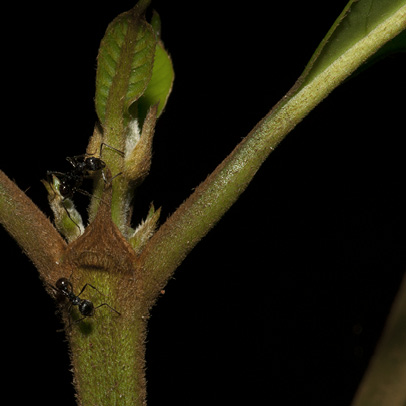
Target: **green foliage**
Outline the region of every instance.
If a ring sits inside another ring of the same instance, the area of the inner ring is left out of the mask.
[[[118,16],[109,26],[101,43],[98,56],[98,65],[96,79],[96,86],[95,105],[100,122],[104,127],[108,123],[124,116],[128,122],[129,118],[128,109],[144,92],[151,78],[156,41],[152,28],[139,13],[137,7]]]
[[[122,174],[115,181],[116,186],[113,190],[113,220],[125,234],[129,221],[128,216],[130,212],[129,208],[135,186],[139,184],[149,171],[152,141],[156,120],[162,112],[172,88],[174,73],[171,60],[160,38],[161,26],[159,16],[155,11],[151,24],[146,21],[145,12],[150,0],[142,0],[132,9],[118,16],[108,27],[100,45],[96,78],[95,106],[100,123],[100,141],[124,153],[122,155],[109,151],[102,157],[113,175]],[[99,181],[100,191],[103,186]]]
[[[145,21],[144,10],[137,5],[133,9],[118,16],[108,27],[99,49],[95,99],[96,111],[102,126],[106,127],[109,123],[124,120],[124,129],[131,119],[138,118],[143,121],[149,108],[153,105],[159,103],[158,117],[163,110],[172,87],[174,74],[170,58],[159,38],[160,32],[160,23],[159,16],[155,12],[153,18],[153,26]],[[135,103],[142,97],[139,103]]]
[[[316,50],[301,76],[302,83],[302,87],[312,81],[313,79],[353,46],[368,35],[379,25],[385,22],[388,17],[405,4],[405,0],[351,0],[346,6]],[[403,47],[405,46],[403,41]]]
[[[171,60],[168,54],[161,43],[158,43],[155,50],[155,55],[152,76],[147,88],[138,103],[138,111],[139,117],[143,120],[150,106],[159,103],[157,113],[157,117],[159,117],[165,106],[169,95],[172,88],[172,84],[174,79],[174,72]]]

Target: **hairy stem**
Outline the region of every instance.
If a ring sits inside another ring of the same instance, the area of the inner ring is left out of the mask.
[[[51,275],[54,265],[59,259],[61,254],[66,248],[67,244],[48,219],[30,199],[0,170],[0,221],[6,229],[18,243],[40,272],[42,278],[48,282],[52,280]]]
[[[406,28],[406,6],[404,6],[343,54],[305,86],[296,93],[292,92],[271,111],[178,209],[156,233],[142,254],[140,260],[140,265],[149,276],[149,284],[146,288],[146,295],[153,299],[188,253],[207,233],[238,198],[248,185],[263,162],[281,141],[308,113],[382,45]]]

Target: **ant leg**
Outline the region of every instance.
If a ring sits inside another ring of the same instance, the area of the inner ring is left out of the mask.
[[[94,308],[94,310],[95,310],[103,306],[107,306],[108,307],[113,311],[119,315],[120,315],[122,314],[108,304],[107,303],[103,303],[99,305]]]
[[[82,288],[78,295],[77,295],[78,297],[83,293],[86,288],[87,287],[89,286],[95,290],[100,294],[104,296],[106,296],[103,293],[94,286],[89,283],[86,283]]]
[[[66,177],[66,173],[61,172],[57,171],[47,171],[47,177],[50,177],[52,175],[56,175],[58,177],[63,176],[61,177]]]
[[[90,193],[84,190],[80,189],[75,189],[75,192],[78,192],[86,196],[91,197],[89,198],[96,197],[94,196]]]
[[[71,216],[68,210],[64,204],[62,200],[62,205],[64,208],[66,213],[69,218],[76,226],[79,230],[80,234],[82,234],[82,229],[80,227],[74,220]]]
[[[70,302],[69,306],[68,306],[65,304],[64,308],[69,316],[68,317],[69,324],[67,325],[65,329],[63,328],[56,330],[56,332],[61,332],[68,331],[72,328],[71,311],[73,306]]]
[[[104,170],[101,171],[103,180],[106,185],[108,182],[106,176],[104,172]]]
[[[124,152],[117,149],[103,142],[100,145],[100,150],[99,154],[100,158],[102,155],[102,151],[104,146],[119,153],[123,158],[124,156]],[[106,177],[104,171],[102,171],[102,176],[105,183],[110,183],[118,176],[122,174],[122,172],[120,172],[114,176],[109,180]]]
[[[106,183],[111,184],[112,181],[117,177],[123,173],[124,172],[120,172],[115,175],[109,180],[108,181],[104,174],[104,172],[102,172],[103,179],[105,182]]]
[[[124,152],[121,151],[103,142],[100,145],[100,150],[99,154],[100,158],[102,156],[102,152],[103,146],[107,146],[106,147],[117,152],[122,156],[124,156]]]
[[[124,152],[121,151],[103,142],[102,141],[100,145],[99,156],[101,159],[102,155],[102,151],[104,146],[119,153],[122,156],[124,156]],[[94,155],[97,153],[95,152],[93,153],[86,153],[86,155]]]
[[[87,283],[82,287],[82,288],[78,295],[77,295],[78,297],[83,293],[87,286],[90,286],[93,287],[96,291],[97,289],[91,285]]]
[[[104,203],[105,204],[107,204],[102,198],[95,195],[93,195],[84,190],[80,189],[76,189],[75,191],[80,193],[91,198],[91,199],[94,198]]]
[[[106,296],[101,292],[94,286],[88,283],[86,283],[81,290],[77,296],[79,297],[84,291],[85,290],[87,286],[89,286],[95,290],[100,294],[104,296]],[[122,314],[108,304],[106,303],[102,303],[94,308],[94,310],[102,306],[108,306],[108,307],[119,315],[121,315]]]

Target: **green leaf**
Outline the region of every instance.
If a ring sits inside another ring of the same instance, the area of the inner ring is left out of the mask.
[[[83,222],[81,216],[75,207],[71,199],[63,198],[60,192],[60,180],[54,175],[52,175],[52,182],[46,181],[42,181],[48,193],[48,198],[50,206],[54,214],[54,223],[57,230],[65,237],[68,242],[72,242],[83,234],[84,230]]]
[[[156,39],[152,27],[145,21],[144,12],[149,1],[141,1],[133,9],[118,16],[108,27],[99,49],[96,79],[96,92],[95,99],[96,111],[103,128],[108,124],[115,132],[123,130],[118,126],[126,125],[122,121],[124,116],[125,121],[129,120],[128,108],[143,94],[151,78],[156,44]]]
[[[346,6],[316,50],[298,81],[299,86],[296,90],[308,84],[317,76],[324,71],[335,61],[352,47],[369,34],[379,25],[385,22],[387,18],[399,9],[406,4],[405,0],[351,0]]]
[[[174,78],[174,72],[171,59],[161,43],[158,43],[155,52],[153,71],[151,79],[146,90],[138,102],[138,114],[142,121],[150,107],[158,103],[159,103],[158,108],[157,117],[159,117],[165,106],[168,98],[171,91]]]
[[[152,26],[158,40],[160,40],[161,36],[161,20],[159,14],[155,11],[157,10],[153,10],[153,14],[151,18],[151,26]]]

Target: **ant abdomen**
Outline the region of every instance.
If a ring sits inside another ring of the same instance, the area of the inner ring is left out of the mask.
[[[82,315],[86,317],[93,316],[94,314],[94,310],[95,310],[94,306],[92,302],[88,300],[82,300],[80,304],[78,306],[79,311]]]

